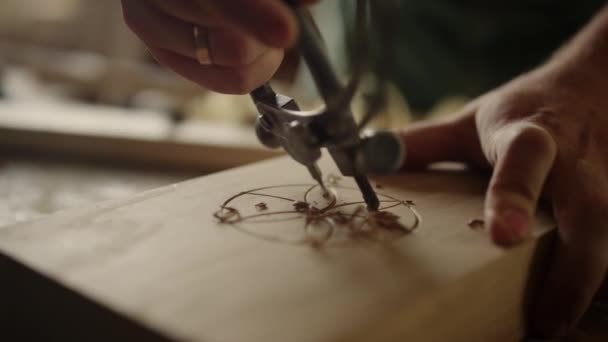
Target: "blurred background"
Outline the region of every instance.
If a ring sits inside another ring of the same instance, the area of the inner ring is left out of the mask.
[[[253,128],[256,112],[249,96],[227,96],[209,92],[163,68],[152,59],[145,48],[123,23],[120,1],[78,0],[3,0],[0,5],[0,226],[30,220],[55,211],[99,201],[124,197],[137,192],[278,155],[281,151],[269,151],[258,145]],[[339,2],[324,2],[313,9],[330,49],[331,57],[346,79],[344,23]],[[286,60],[273,83],[277,90],[295,97],[307,107],[318,104],[311,78],[293,52]],[[408,106],[397,90],[391,89],[388,111],[373,124],[379,127],[399,126],[409,121]],[[361,112],[363,104],[359,98],[354,105],[356,113]],[[439,105],[439,111],[445,111],[445,105]]]
[[[75,0],[2,0],[0,7],[0,226],[30,220],[63,209],[126,196],[193,177],[277,155],[258,146],[252,130],[255,110],[248,97],[223,96],[210,93],[157,65],[150,57],[144,47],[123,23],[120,1]]]

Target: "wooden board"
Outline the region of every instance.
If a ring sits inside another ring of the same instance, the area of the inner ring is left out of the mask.
[[[177,125],[172,124],[166,114],[148,110],[127,110],[116,107],[83,105],[70,103],[10,101],[0,101],[0,154],[19,155],[29,154],[75,159],[79,160],[108,162],[120,165],[150,166],[159,169],[178,169],[183,171],[214,172],[281,155],[280,151],[266,149],[259,143],[252,128],[199,120],[193,120]]]
[[[20,314],[55,336],[96,338],[169,339],[217,342],[242,341],[518,341],[525,327],[523,310],[533,262],[550,240],[551,219],[540,214],[533,237],[518,248],[505,250],[492,246],[486,233],[469,229],[467,221],[481,216],[485,181],[482,176],[459,171],[433,171],[407,174],[373,180],[383,186],[377,191],[401,200],[412,200],[423,221],[414,233],[382,241],[339,239],[319,251],[305,244],[271,241],[273,237],[297,242],[304,225],[302,218],[266,224],[220,225],[211,216],[229,195],[258,187],[311,182],[304,168],[283,157],[156,190],[129,199],[61,213],[37,222],[0,229],[0,270],[9,287],[3,291],[9,303],[5,308],[5,317]],[[274,198],[249,195],[231,203],[243,212],[255,213],[254,203],[265,200],[270,210],[282,210],[290,204]],[[339,197],[343,201],[357,200],[357,193],[344,188],[354,184],[348,179],[340,180]],[[300,198],[306,188],[296,186],[277,189],[282,197]],[[413,218],[406,207],[393,210],[409,223]],[[338,171],[326,158],[321,165],[326,174]],[[259,237],[268,233],[271,239]]]

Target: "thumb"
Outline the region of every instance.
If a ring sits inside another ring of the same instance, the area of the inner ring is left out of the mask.
[[[499,245],[508,246],[515,244],[523,240],[528,233],[530,221],[534,213],[545,182],[553,166],[557,152],[557,146],[552,136],[542,128],[527,122],[517,122],[503,126],[492,134],[487,135],[487,141],[482,144],[491,163],[495,164],[494,172],[487,192],[485,206],[485,219],[494,241]]]

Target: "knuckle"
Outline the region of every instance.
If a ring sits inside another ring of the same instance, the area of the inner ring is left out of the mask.
[[[510,120],[523,119],[541,105],[540,98],[535,91],[525,91],[512,86],[504,90],[497,91],[491,94],[482,106],[482,112],[486,115],[493,118],[506,118]]]
[[[561,121],[557,113],[557,109],[548,107],[543,107],[538,110],[530,119],[531,122],[537,124],[553,133],[553,134],[558,136],[561,134],[562,128]]]

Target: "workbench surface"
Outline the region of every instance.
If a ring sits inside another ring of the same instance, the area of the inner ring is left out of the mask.
[[[113,201],[68,211],[34,222],[0,228],[0,271],[10,279],[4,292],[8,303],[4,310],[6,317],[28,318],[30,326],[38,326],[42,336],[163,340],[230,341],[382,341],[406,340],[421,341],[517,341],[525,331],[523,310],[534,260],[540,260],[551,239],[552,219],[540,213],[533,236],[520,247],[504,250],[492,245],[486,232],[468,227],[469,220],[482,217],[485,176],[456,170],[417,172],[373,180],[382,197],[414,202],[422,221],[416,231],[382,240],[335,237],[322,248],[311,248],[303,219],[293,218],[264,223],[222,224],[212,217],[222,203],[235,193],[266,186],[280,186],[280,197],[300,198],[310,181],[305,169],[287,158],[279,158],[158,189],[123,200]],[[285,204],[279,200],[254,194],[233,203],[244,214],[264,199],[271,210]],[[342,179],[337,186],[340,202],[358,200],[351,181]],[[415,218],[408,207],[391,209],[410,226]],[[338,172],[326,158],[321,164],[326,174]]]

